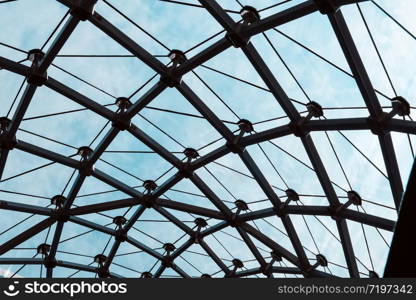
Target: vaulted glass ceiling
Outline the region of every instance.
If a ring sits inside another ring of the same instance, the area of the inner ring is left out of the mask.
[[[0,214],[0,273],[6,277],[120,277],[225,277],[285,277],[326,276],[357,277],[382,276],[402,191],[414,158],[415,109],[414,55],[416,24],[411,13],[416,7],[414,0],[332,1],[343,5],[337,12],[320,13],[314,1],[231,0],[213,1],[129,1],[99,0],[92,15],[87,14],[89,0],[81,8],[72,0],[0,1],[1,147]]]

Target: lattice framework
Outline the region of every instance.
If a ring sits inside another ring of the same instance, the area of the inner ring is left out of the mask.
[[[161,267],[153,274],[143,274],[144,277],[159,277],[166,268],[171,268],[184,277],[190,276],[175,263],[176,258],[196,241],[228,277],[240,277],[262,273],[270,277],[274,273],[300,274],[306,276],[326,277],[332,275],[315,269],[320,265],[325,265],[325,257],[311,265],[291,220],[291,215],[310,215],[331,216],[336,223],[350,277],[360,277],[346,220],[351,220],[386,230],[393,231],[394,221],[352,210],[348,206],[354,203],[353,196],[345,205],[340,202],[309,132],[315,131],[370,130],[378,137],[384,160],[395,204],[399,207],[403,188],[390,131],[415,134],[416,124],[411,121],[394,119],[393,115],[402,114],[403,103],[397,102],[390,114],[384,113],[339,7],[365,0],[309,0],[261,20],[254,12],[247,8],[243,14],[243,22],[237,24],[215,1],[199,0],[200,3],[225,30],[225,36],[193,57],[186,59],[180,51],[170,53],[172,64],[166,66],[94,10],[95,0],[57,0],[70,9],[70,16],[46,53],[31,52],[32,67],[28,67],[5,58],[0,57],[0,67],[27,78],[27,84],[11,121],[3,119],[1,125],[1,142],[0,175],[3,172],[9,152],[18,149],[78,170],[77,176],[66,197],[55,199],[56,209],[46,208],[7,201],[0,202],[0,208],[47,216],[47,218],[0,246],[0,255],[3,255],[29,238],[56,223],[52,245],[41,250],[44,258],[25,259],[0,258],[1,264],[42,264],[46,266],[48,277],[52,277],[54,267],[59,266],[96,273],[101,277],[118,276],[109,270],[121,243],[127,242],[161,261]],[[251,37],[283,24],[301,18],[319,10],[328,17],[370,114],[368,118],[330,119],[313,119],[321,116],[319,104],[310,103],[307,117],[302,117],[250,40]],[[134,103],[118,98],[119,109],[115,112],[45,74],[48,68],[76,27],[82,21],[90,22],[161,76],[160,80]],[[181,77],[228,48],[233,46],[241,49],[289,118],[289,124],[249,135],[251,123],[241,120],[237,134],[231,132],[186,83]],[[43,85],[98,114],[113,124],[95,149],[80,149],[81,161],[14,138],[37,87]],[[201,157],[191,149],[184,153],[187,159],[181,161],[131,122],[132,118],[167,88],[176,88],[220,134],[226,142],[223,146]],[[329,202],[328,206],[291,205],[290,200],[296,201],[296,191],[286,202],[279,198],[249,153],[244,149],[248,146],[292,134],[300,139]],[[94,167],[96,162],[120,131],[127,131],[175,167],[178,172],[158,187],[150,181],[145,186],[147,192],[142,193]],[[228,153],[235,153],[242,161],[270,201],[273,207],[252,212],[244,212],[244,202],[236,213],[230,210],[201,178],[194,172]],[[108,257],[97,257],[98,268],[55,259],[64,224],[69,221],[115,237]],[[130,236],[128,232],[145,210],[153,208],[186,233],[190,238],[178,248],[165,244],[166,255],[162,255]],[[233,261],[234,268],[227,267],[212,249],[204,242],[204,238],[228,226],[235,227],[261,267],[240,271],[242,261]],[[74,208],[73,203],[87,176],[92,176],[131,196],[132,198]],[[215,210],[164,199],[160,197],[183,178],[188,178],[216,206]],[[280,218],[296,253],[289,251],[248,223],[249,221],[276,215]],[[118,229],[113,229],[82,219],[81,215],[134,206],[136,211],[129,220],[117,220]],[[191,228],[171,214],[167,209],[177,210],[219,220],[220,224],[204,229],[204,219],[196,221],[197,231]],[[265,260],[253,242],[253,238],[274,250],[271,261]],[[272,265],[282,257],[297,267],[277,267]]]

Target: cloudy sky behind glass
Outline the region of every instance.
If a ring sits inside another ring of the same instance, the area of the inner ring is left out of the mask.
[[[318,12],[265,33],[286,64],[278,57],[262,33],[250,39],[299,111],[304,114],[308,98],[324,107],[326,118],[368,117],[364,102],[352,78],[299,46],[291,38],[303,44],[348,73],[349,68],[327,18]],[[88,22],[82,22],[77,27],[48,71],[49,75],[103,105],[113,104],[116,97],[128,97],[156,74],[136,58],[69,57],[65,55],[124,55],[129,53]],[[208,68],[213,68],[264,88],[264,84],[240,49],[230,48],[182,78],[232,131],[239,129],[236,123],[239,119],[249,119],[257,132],[285,124],[288,120],[276,100],[269,92],[232,79]],[[350,189],[331,147],[331,142],[338,155],[351,185],[366,201],[359,210],[393,220],[397,217],[395,210],[377,137],[366,131],[311,133],[341,202],[345,202],[346,192]],[[153,55],[167,55],[170,49],[187,50],[223,29],[204,9],[150,0],[108,1],[158,39],[160,44],[129,22],[103,1],[98,1],[97,11]],[[94,139],[108,121],[92,112],[82,111],[33,119],[33,117],[80,109],[79,105],[45,87],[40,87],[36,92],[17,134],[18,139],[35,144],[67,156],[75,154],[78,147],[87,145],[96,146],[111,126],[106,126],[99,137]],[[133,123],[182,160],[184,147],[199,148],[201,156],[224,144],[224,139],[205,147],[221,136],[202,118],[162,112],[156,108],[196,115],[200,114],[174,89],[167,89],[133,119]],[[298,191],[304,205],[328,205],[327,200],[299,139],[293,135],[246,148],[280,197],[288,187]],[[47,206],[54,195],[68,192],[75,176],[70,180],[73,170],[55,163],[22,176],[12,177],[50,162],[18,150],[12,150],[0,184],[0,199],[42,206]],[[379,49],[396,91],[414,105],[416,83],[413,74],[416,58],[413,52],[416,41],[381,11],[371,0],[360,6]],[[19,0],[0,5],[0,41],[24,51],[41,47],[68,9],[54,0]],[[254,210],[270,207],[270,203],[237,155],[230,153],[197,172],[230,209],[234,209],[234,199],[243,199]],[[173,174],[170,164],[154,153],[126,153],[105,152],[95,167],[143,192],[142,180],[151,179],[161,184]],[[323,253],[330,262],[329,268],[321,270],[340,276],[349,276],[335,224],[331,217],[293,216],[292,220],[312,263],[317,253]],[[358,266],[363,277],[370,269],[382,274],[391,236],[390,232],[348,221]],[[356,6],[350,5],[342,10],[375,88],[390,98],[395,96],[384,72]],[[182,231],[153,210],[146,210],[129,234],[163,254],[162,243],[172,242],[178,247],[187,240]],[[96,254],[108,252],[114,240],[101,233],[91,232],[60,244],[57,258],[89,265]],[[257,267],[258,263],[233,228],[226,228],[205,240],[228,267],[234,257],[241,259],[247,268]],[[137,277],[142,271],[156,270],[155,259],[124,242],[113,264],[111,270],[124,276]],[[122,199],[130,196],[120,192],[108,192],[114,188],[88,176],[74,204],[81,205]],[[204,273],[216,273],[218,268],[199,245],[195,244],[177,260],[177,264],[192,276],[200,276],[198,269]],[[17,105],[11,106],[23,81],[21,76],[1,70],[0,115],[11,117]],[[188,179],[180,182],[164,195],[168,199],[216,209]],[[1,210],[0,240],[1,244],[44,218],[35,216],[10,230],[6,230],[30,215]],[[398,20],[411,32],[416,32],[416,24],[411,13],[416,7],[413,0],[388,1],[376,0],[378,4]],[[275,216],[251,223],[287,249],[294,252],[280,220]],[[407,135],[392,133],[402,179],[406,182],[413,158]],[[34,248],[46,241],[51,244],[55,225],[18,246],[25,249],[10,250],[4,257],[31,257],[36,254]],[[127,132],[120,132],[107,151],[151,151]],[[124,214],[127,208],[81,217],[112,228],[111,217]],[[61,240],[89,231],[84,227],[67,222]],[[26,54],[0,45],[0,55],[15,61],[25,60]],[[262,12],[261,18],[302,2],[294,0],[288,3]],[[28,266],[19,271],[20,276],[39,276],[40,266]],[[171,213],[191,227],[195,216],[170,210]],[[277,2],[272,0],[254,1],[239,1],[262,9]],[[240,7],[235,0],[217,1],[226,9],[239,11]],[[134,102],[159,80],[157,76],[131,98]],[[190,58],[223,36],[219,36],[186,54]],[[12,274],[22,266],[2,266],[3,275]],[[57,267],[55,276],[69,276],[75,271]],[[269,257],[269,248],[253,239],[264,257]],[[379,100],[387,113],[391,109],[389,100],[379,95]],[[285,64],[305,90],[306,96],[286,68]],[[167,276],[178,276],[168,268],[163,274]],[[11,194],[6,191],[25,193],[33,196]],[[365,236],[370,244],[370,256],[366,247]],[[229,13],[235,20],[239,21],[239,14]],[[135,209],[127,211],[127,219],[134,213]],[[91,276],[81,271],[74,276]],[[167,57],[159,57],[163,63],[168,63]]]

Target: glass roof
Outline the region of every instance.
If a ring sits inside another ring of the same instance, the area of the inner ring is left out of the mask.
[[[99,0],[89,20],[79,21],[70,0],[0,1],[0,71],[1,93],[2,139],[0,195],[0,273],[5,277],[89,277],[106,276],[139,277],[148,272],[157,277],[238,276],[242,277],[371,276],[372,271],[382,276],[397,215],[396,207],[414,159],[415,107],[414,53],[416,26],[413,14],[416,4],[411,0],[390,1],[378,0],[345,5],[329,17],[314,9],[275,27],[265,22],[303,6],[315,7],[314,1],[288,0],[217,0],[218,6],[210,7],[209,1],[129,1]],[[231,22],[241,37],[261,22],[266,25],[240,47],[232,47],[233,36],[226,38],[224,23]],[[26,80],[44,66],[45,58],[51,58],[44,81],[38,87]],[[244,13],[248,5],[256,8],[261,20],[246,21]],[[354,44],[340,44],[340,35],[350,32]],[[50,202],[57,194],[64,197],[62,207]],[[31,49],[41,49],[45,56],[28,55]],[[174,72],[187,64],[192,66],[179,76]],[[195,149],[197,157],[188,158],[184,150]],[[219,50],[198,60],[199,56],[214,48]],[[44,254],[38,246],[43,244],[51,246]],[[122,215],[126,222],[120,225],[114,219]],[[93,152],[78,151],[85,145]],[[203,226],[197,224],[200,218],[207,222]],[[126,107],[115,104],[121,98]],[[56,265],[45,263],[50,258]]]

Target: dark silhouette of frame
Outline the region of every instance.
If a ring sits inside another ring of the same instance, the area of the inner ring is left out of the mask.
[[[127,242],[161,261],[161,265],[155,273],[145,272],[141,277],[159,277],[166,268],[171,268],[187,279],[188,274],[175,264],[175,259],[196,241],[224,273],[226,277],[239,277],[260,274],[272,277],[274,273],[299,274],[308,277],[327,277],[332,275],[315,268],[327,264],[326,258],[318,254],[316,264],[310,263],[291,220],[291,215],[308,215],[331,216],[336,223],[350,277],[360,277],[346,220],[351,220],[393,232],[395,222],[381,217],[367,214],[350,209],[349,205],[361,205],[360,195],[353,191],[348,192],[348,202],[344,204],[340,202],[312,139],[309,133],[315,131],[368,130],[378,136],[395,205],[399,209],[403,188],[390,131],[412,134],[416,132],[416,122],[392,118],[408,114],[408,102],[400,96],[392,99],[393,110],[388,114],[383,111],[340,9],[341,6],[366,1],[362,0],[309,0],[262,19],[254,8],[247,6],[241,9],[242,22],[237,23],[213,0],[199,0],[201,6],[206,9],[225,30],[225,36],[188,60],[182,51],[172,50],[170,54],[171,64],[166,66],[94,10],[95,0],[57,0],[70,9],[70,16],[46,53],[39,50],[31,50],[28,57],[32,62],[31,68],[0,56],[0,68],[27,77],[27,84],[13,117],[1,119],[1,136],[0,176],[3,172],[9,152],[18,149],[78,170],[76,179],[66,196],[51,200],[55,208],[47,208],[6,201],[0,201],[0,208],[47,216],[47,218],[1,245],[0,256],[36,234],[56,223],[52,245],[39,245],[38,252],[42,254],[42,258],[0,258],[1,264],[37,264],[46,266],[47,276],[52,278],[54,267],[59,266],[95,273],[102,277],[119,277],[110,271],[111,264],[121,243]],[[303,17],[317,11],[327,15],[369,112],[369,116],[364,118],[330,119],[320,119],[323,113],[319,103],[311,102],[307,104],[308,114],[302,117],[250,41],[251,37],[281,25]],[[47,75],[48,68],[78,24],[83,21],[90,22],[103,32],[160,75],[160,80],[133,104],[123,97],[117,100],[118,110],[114,112]],[[230,47],[240,48],[289,118],[288,124],[254,134],[244,135],[252,131],[252,124],[246,120],[240,120],[238,133],[231,132],[182,79],[184,75]],[[14,138],[34,94],[39,86],[45,86],[111,121],[112,127],[94,150],[84,146],[79,149],[80,161]],[[180,160],[129,121],[163,91],[169,88],[176,88],[220,134],[227,143],[202,157],[193,149],[184,150],[186,161]],[[251,145],[288,135],[295,135],[300,139],[312,164],[329,204],[324,206],[291,205],[291,201],[298,201],[296,191],[286,190],[288,201],[281,201],[245,148]],[[126,130],[175,167],[178,172],[159,186],[149,180],[144,185],[146,192],[142,193],[99,170],[94,165],[119,132]],[[272,204],[271,208],[245,213],[246,203],[236,201],[237,212],[232,212],[194,171],[229,153],[235,153],[240,158]],[[55,258],[64,224],[68,221],[116,237],[108,256],[96,256],[97,267],[62,261]],[[190,238],[178,248],[170,244],[164,244],[165,255],[156,252],[129,235],[129,230],[147,208],[153,208],[184,231]],[[226,266],[213,250],[204,242],[204,238],[228,226],[235,227],[259,264],[260,268],[241,270],[243,263],[234,258],[232,268]],[[72,205],[87,175],[92,176],[131,196],[131,198],[78,207]],[[183,178],[188,178],[216,206],[216,210],[163,199],[162,195]],[[280,217],[295,252],[291,253],[269,237],[250,225],[248,221],[275,215]],[[82,219],[81,215],[134,206],[136,210],[130,219],[115,218],[116,230]],[[192,229],[168,212],[166,208],[221,220],[217,225],[204,229],[206,222],[202,217],[195,220],[197,230]],[[266,261],[253,242],[253,238],[272,249],[272,261]],[[272,265],[284,258],[296,267],[278,267]]]

